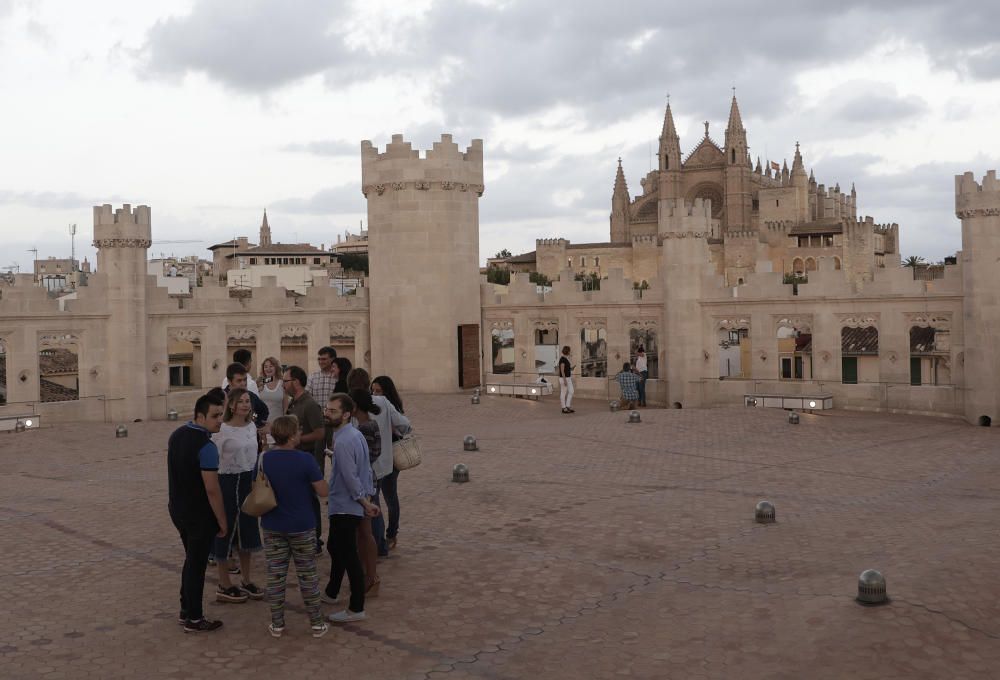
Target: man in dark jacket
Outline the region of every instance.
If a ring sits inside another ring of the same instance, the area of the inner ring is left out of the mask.
[[[180,593],[181,606],[179,620],[186,632],[208,632],[222,627],[222,622],[205,619],[203,612],[204,580],[208,559],[214,537],[227,535],[227,526],[222,496],[218,480],[219,454],[210,436],[221,429],[223,414],[223,400],[220,395],[209,393],[199,398],[195,405],[194,419],[173,432],[168,443],[168,507],[171,520],[178,531],[185,550]]]

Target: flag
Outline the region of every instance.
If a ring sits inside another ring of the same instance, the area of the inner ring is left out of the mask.
[[[780,171],[781,167],[777,162],[771,161],[770,164],[771,169],[775,171]]]

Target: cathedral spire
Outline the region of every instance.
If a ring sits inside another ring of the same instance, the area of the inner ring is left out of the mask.
[[[758,154],[756,165],[754,171],[757,174],[762,174],[762,169],[760,156]]]
[[[617,171],[614,186],[613,199],[612,197],[613,205],[618,205],[623,201],[625,206],[629,203],[630,199],[627,185],[623,170],[621,158],[619,156]]]
[[[668,100],[665,112],[664,120],[660,138],[659,159],[661,171],[672,171],[681,169],[681,160],[680,141],[676,130],[671,107]]]
[[[670,104],[668,101],[666,108],[663,125],[660,138],[661,143],[668,140],[679,140],[678,134],[677,134]]]
[[[610,230],[611,242],[622,243],[630,240],[629,217],[629,211],[630,199],[622,165],[621,159],[619,156],[612,200],[612,208],[610,218]]]
[[[271,236],[271,231],[268,223],[266,209],[264,211],[262,223],[260,229],[259,241],[261,246],[267,246],[272,245]]]
[[[799,143],[796,141],[795,147],[795,151],[791,173],[792,177],[796,177],[800,176],[805,178],[805,171]]]
[[[744,130],[736,97],[734,92],[731,103],[731,106],[727,128],[727,131],[734,132],[740,132]]]

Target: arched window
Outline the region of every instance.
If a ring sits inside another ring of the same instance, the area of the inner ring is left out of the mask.
[[[842,266],[842,265],[841,261],[839,257],[834,257],[834,266],[835,270],[841,270]]]
[[[793,273],[799,275],[804,274],[805,270],[805,266],[803,260],[800,258],[794,258],[792,267]]]
[[[735,164],[736,162],[736,149],[732,147],[731,152],[731,164]]]
[[[817,270],[816,263],[815,259],[810,257],[811,258],[806,258],[805,263],[805,268],[806,272],[813,271]]]
[[[594,259],[594,265],[595,267],[599,267],[600,265],[600,260],[599,256],[595,256]]]
[[[586,258],[585,256],[581,256],[580,259],[580,267],[585,267],[586,265]]]

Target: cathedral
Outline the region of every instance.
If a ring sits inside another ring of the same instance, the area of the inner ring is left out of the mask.
[[[856,190],[844,193],[838,184],[828,188],[807,171],[797,142],[791,166],[751,158],[738,103],[734,95],[722,145],[711,137],[707,121],[704,135],[685,157],[669,103],[659,139],[658,167],[640,180],[641,194],[631,197],[620,158],[611,199],[610,237],[607,243],[573,244],[564,239],[539,239],[535,252],[490,262],[515,271],[539,271],[554,280],[565,268],[583,276],[605,277],[611,268],[620,268],[638,285],[658,277],[658,262],[652,251],[673,233],[692,231],[707,238],[715,271],[731,286],[742,285],[751,272],[781,272],[791,281],[807,281],[809,272],[818,269],[821,258],[830,258],[834,270],[841,270],[856,289],[873,279],[874,269],[899,264],[897,224],[878,225],[870,218],[858,219]]]

